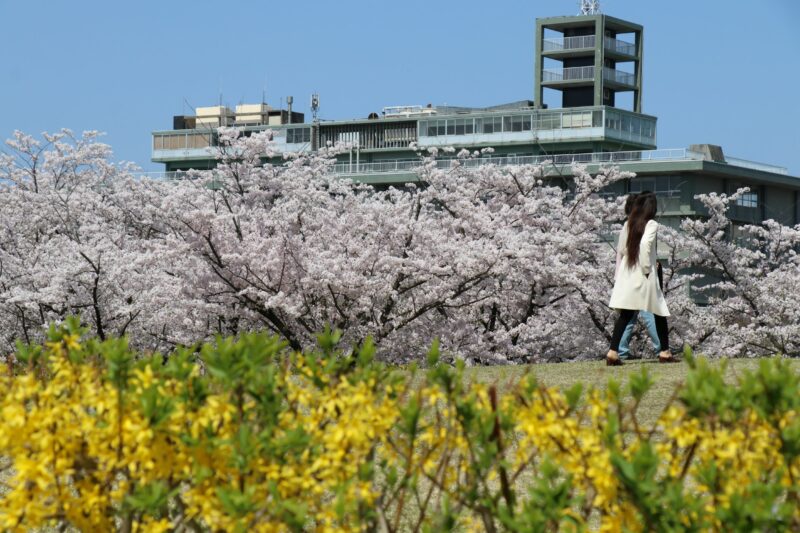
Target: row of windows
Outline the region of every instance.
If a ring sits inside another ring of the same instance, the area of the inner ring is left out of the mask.
[[[606,128],[618,131],[629,133],[651,139],[655,138],[655,122],[651,120],[641,118],[624,113],[619,113],[612,111],[607,111],[605,121]]]
[[[637,178],[632,179],[630,185],[630,192],[635,193],[639,193],[643,191],[649,191],[654,192],[660,196],[679,196],[682,186],[687,179],[679,175],[667,175],[661,176]]]
[[[483,134],[530,131],[534,129],[541,130],[547,130],[567,128],[582,128],[597,127],[602,124],[602,112],[598,111],[563,113],[553,113],[541,115],[516,115],[476,118],[441,119],[435,120],[419,121],[420,136],[433,136]]]
[[[311,138],[311,128],[288,128],[286,131],[286,143],[293,144],[306,143],[310,142]]]
[[[169,150],[190,149],[205,148],[212,145],[212,138],[211,134],[205,133],[189,133],[185,134],[153,135],[153,150]]]
[[[664,175],[666,176],[640,177],[632,179],[630,185],[630,192],[637,193],[644,191],[650,191],[655,192],[658,196],[669,197],[679,196],[687,178],[679,175]],[[759,196],[758,191],[750,191],[740,196],[736,201],[735,205],[740,207],[755,208],[759,207]]]

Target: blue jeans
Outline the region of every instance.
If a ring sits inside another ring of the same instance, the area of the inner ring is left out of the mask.
[[[623,359],[630,357],[629,344],[637,319],[637,315],[642,318],[648,333],[653,343],[656,353],[660,352],[660,344],[656,327],[654,314],[646,311],[640,311],[633,314],[633,317],[627,325],[624,331],[619,347],[619,357]]]

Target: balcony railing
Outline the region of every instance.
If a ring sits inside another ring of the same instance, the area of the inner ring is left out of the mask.
[[[435,163],[438,169],[449,169],[455,164],[470,168],[488,164],[503,166],[538,165],[549,163],[556,165],[569,165],[574,163],[585,164],[610,164],[649,161],[669,161],[702,160],[704,155],[684,149],[664,149],[662,150],[583,153],[579,154],[570,154],[484,157],[459,161],[452,159],[437,159]],[[421,164],[419,159],[407,159],[365,163],[350,163],[346,162],[333,164],[333,173],[340,176],[403,173],[413,172]]]
[[[553,52],[574,50],[589,49],[594,48],[596,42],[595,35],[587,35],[583,36],[563,37],[553,37],[544,39],[542,45],[543,52]],[[604,37],[604,49],[621,54],[632,56],[636,56],[636,48],[635,44],[624,41],[611,37]]]
[[[543,70],[543,75],[542,82],[548,82],[575,81],[592,80],[594,77],[594,66],[586,66],[582,67],[575,67],[551,69],[547,69]]]
[[[543,70],[542,82],[586,81],[594,79],[595,70],[595,66],[584,66],[582,67],[572,67],[557,69],[547,69]],[[635,78],[634,74],[613,69],[608,67],[603,67],[603,79],[617,83],[630,86],[635,86]]]
[[[603,71],[603,75],[604,79],[610,81],[625,85],[631,86],[635,86],[635,78],[634,74],[629,73],[613,69],[608,67],[604,67]]]
[[[605,49],[622,54],[633,56],[637,55],[636,54],[636,46],[631,43],[610,37],[605,37],[604,41],[604,45]]]
[[[787,175],[789,174],[788,168],[737,158],[725,156],[727,164],[750,169]]]
[[[543,40],[543,52],[553,51],[572,50],[579,49],[594,48],[595,44],[595,35],[587,35],[585,36],[564,37],[554,38],[548,38]]]
[[[450,159],[436,159],[435,164],[438,169],[450,169],[456,164],[469,168],[489,164],[501,166],[513,166],[551,164],[559,166],[570,165],[574,163],[585,164],[619,164],[643,162],[692,161],[704,161],[704,155],[684,148],[670,149],[612,152],[603,152],[571,154],[507,156],[493,156],[462,160]],[[421,166],[420,159],[397,159],[374,162],[344,162],[336,163],[331,166],[331,173],[340,176],[347,176],[393,174],[406,174],[414,172]],[[138,173],[136,177],[164,180],[190,179],[202,175],[202,171],[172,171],[168,172],[150,172]],[[748,161],[729,157],[726,164],[781,174],[789,174],[786,168]]]

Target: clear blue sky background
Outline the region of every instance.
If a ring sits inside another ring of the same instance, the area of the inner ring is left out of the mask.
[[[577,0],[406,0],[394,3],[371,0],[252,2],[168,1],[88,1],[0,0],[0,47],[3,52],[0,74],[0,137],[6,140],[15,129],[35,134],[67,127],[77,131],[92,129],[104,131],[117,159],[137,162],[144,170],[160,170],[162,165],[150,163],[150,131],[171,128],[173,115],[190,112],[191,106],[215,105],[221,90],[224,103],[259,102],[265,87],[268,102],[276,106],[285,95],[295,96],[295,110],[308,112],[309,94],[320,92],[322,119],[361,118],[388,105],[439,104],[482,106],[532,98],[535,18],[577,14]],[[793,175],[800,175],[800,2],[796,0],[731,1],[715,0],[602,0],[602,12],[642,24],[645,29],[644,112],[658,116],[658,147],[685,147],[692,143],[721,144],[727,154],[788,167]]]

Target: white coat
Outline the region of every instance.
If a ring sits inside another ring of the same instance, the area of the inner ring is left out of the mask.
[[[656,268],[657,253],[656,248],[657,222],[651,220],[647,223],[640,242],[638,263],[631,269],[628,264],[627,244],[628,226],[627,221],[621,230],[617,250],[617,263],[614,286],[608,306],[615,309],[624,309],[646,311],[665,317],[670,315],[664,296],[658,282]]]

